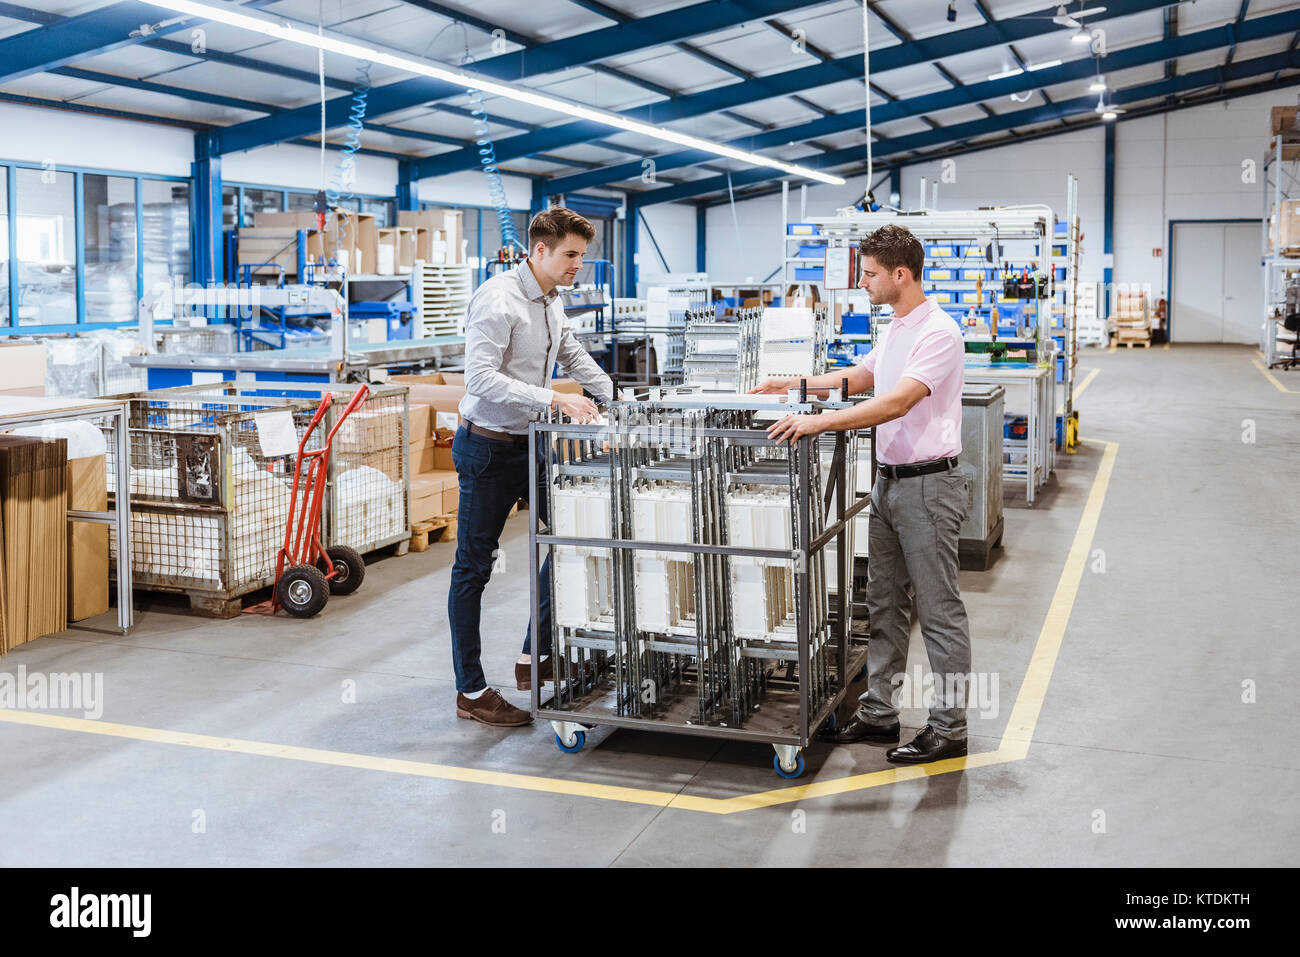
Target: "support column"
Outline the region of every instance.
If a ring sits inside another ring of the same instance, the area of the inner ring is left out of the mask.
[[[530,220],[534,216],[548,208],[549,202],[549,198],[545,191],[545,180],[539,179],[534,179],[532,183],[532,198],[530,206]]]
[[[1103,320],[1109,319],[1111,309],[1113,274],[1114,228],[1116,139],[1116,125],[1114,120],[1104,124],[1105,134],[1104,204],[1103,250],[1104,254],[1103,287],[1104,298],[1103,307]]]
[[[398,210],[414,211],[419,209],[418,179],[414,174],[414,165],[412,161],[404,160],[399,162],[399,180],[397,186],[396,200]]]
[[[634,194],[625,194],[626,211],[623,222],[625,232],[623,245],[624,259],[622,274],[623,297],[635,299],[637,292],[637,264],[638,258],[639,210]]]
[[[696,208],[696,271],[702,273],[706,272],[707,248],[706,240],[708,207],[700,203]]]
[[[225,283],[224,264],[221,158],[216,151],[215,134],[200,132],[195,134],[195,157],[191,173],[195,215],[193,258],[193,281],[205,285]]]

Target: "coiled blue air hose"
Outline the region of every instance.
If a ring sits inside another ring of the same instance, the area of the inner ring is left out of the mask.
[[[474,89],[467,89],[474,123],[475,144],[481,165],[487,179],[490,200],[495,209],[503,246],[520,248],[526,256],[528,249],[520,242],[497,164],[494,145],[489,135],[488,118],[481,91]]]
[[[358,61],[356,69],[357,79],[352,95],[352,100],[342,153],[333,175],[330,188],[327,192],[327,201],[330,208],[338,210],[340,214],[339,229],[339,247],[344,248],[347,234],[348,210],[340,201],[354,199],[352,185],[355,181],[355,171],[367,107],[371,65],[368,61]],[[353,264],[349,262],[347,268],[351,271]]]

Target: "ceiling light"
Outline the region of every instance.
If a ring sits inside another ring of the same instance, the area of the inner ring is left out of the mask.
[[[189,0],[146,0],[152,5],[186,15],[245,29],[271,38],[363,60],[519,102],[693,149],[833,185],[845,185],[843,178],[806,167],[783,162],[760,154],[738,149],[651,124],[632,120],[619,114],[526,89],[465,70],[389,52],[376,47],[297,26],[285,19],[250,14],[246,9]]]
[[[1117,113],[1113,110],[1106,110],[1101,114],[1103,121],[1114,121],[1117,117]]]
[[[1070,40],[1074,43],[1089,43],[1093,40],[1089,31],[1081,25],[1078,30],[1073,33]]]
[[[1057,59],[1053,59],[1034,64],[1028,66],[1028,70],[1035,71],[1054,67],[1062,65],[1063,60]]]
[[[1089,92],[1104,92],[1107,88],[1107,87],[1104,77],[1099,76],[1089,85]]]
[[[988,81],[994,81],[1013,77],[1021,74],[1025,71],[1018,66],[999,73],[988,76]]]

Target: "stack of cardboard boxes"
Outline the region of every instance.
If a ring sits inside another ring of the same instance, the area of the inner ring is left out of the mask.
[[[458,407],[465,391],[463,373],[434,373],[423,375],[391,376],[388,383],[409,387],[409,430],[410,519],[412,526],[456,513],[458,505],[459,486],[451,455],[451,444],[460,421]]]
[[[412,525],[444,518],[452,522],[459,505],[459,481],[452,458],[452,441],[460,424],[459,403],[465,393],[464,374],[447,372],[421,375],[401,375],[389,377],[388,383],[409,387],[410,437],[409,441],[410,483],[411,488],[410,519]],[[556,391],[582,394],[582,386],[570,379],[552,380],[549,387]]]
[[[346,266],[348,273],[359,274],[376,273],[379,268],[379,247],[378,234],[373,213],[335,212],[326,217],[325,231],[319,231],[316,213],[309,211],[276,213],[255,213],[253,226],[241,228],[238,235],[238,264],[257,266],[268,262],[283,267],[286,276],[296,276],[298,271],[298,231],[304,231],[306,246],[302,254],[306,263],[334,261]],[[279,273],[270,267],[254,270],[254,275],[264,278]]]
[[[398,227],[428,231],[428,246],[424,253],[417,251],[415,259],[428,263],[444,265],[466,264],[467,254],[463,228],[463,216],[461,210],[433,209],[415,211],[403,210],[398,212]]]

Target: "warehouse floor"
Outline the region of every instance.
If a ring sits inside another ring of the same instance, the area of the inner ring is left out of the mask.
[[[1291,865],[1300,830],[1292,805],[1300,786],[1297,740],[1296,542],[1300,540],[1300,372],[1265,377],[1252,347],[1174,347],[1084,353],[1080,366],[1083,448],[1060,464],[1036,508],[1007,507],[1005,549],[990,572],[961,574],[974,639],[975,669],[998,676],[998,714],[971,717],[971,766],[948,761],[933,774],[890,772],[881,747],[812,747],[804,779],[785,783],[772,774],[771,748],[597,728],[577,756],[557,751],[549,724],[509,732],[456,719],[445,605],[452,546],[375,562],[356,596],[335,599],[316,621],[249,617],[227,622],[196,619],[164,606],[142,611],[130,638],[115,636],[112,613],[6,655],[0,671],[103,672],[105,702],[98,722],[67,713],[0,711],[0,865],[425,865],[436,864],[693,865]],[[485,596],[485,669],[511,700],[527,705],[510,678],[527,616],[525,517],[507,525],[506,565]],[[1033,735],[1026,754],[1006,732],[1013,710]],[[904,712],[905,734],[925,721],[922,710]]]

